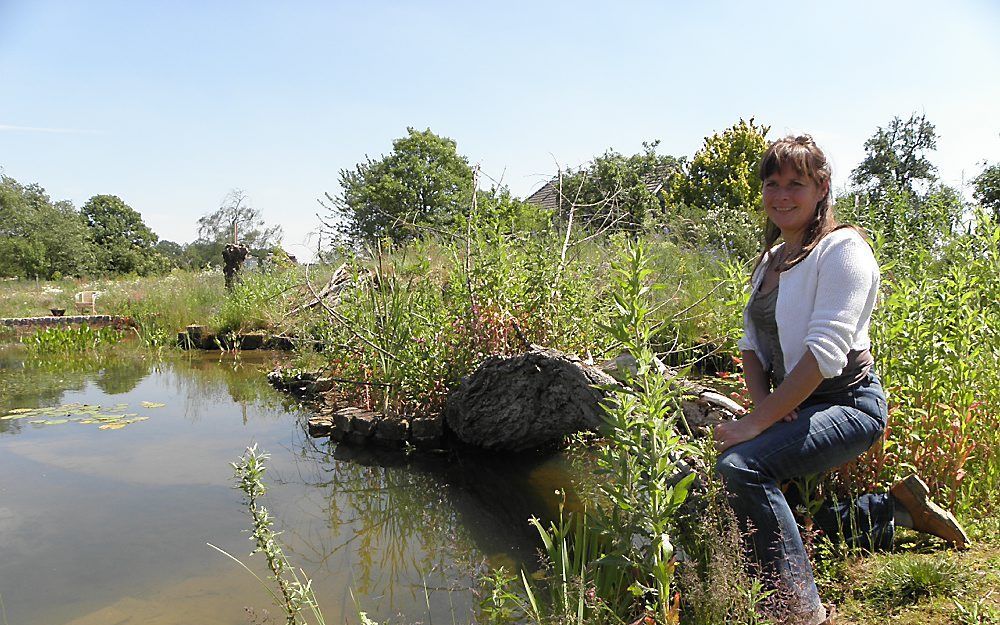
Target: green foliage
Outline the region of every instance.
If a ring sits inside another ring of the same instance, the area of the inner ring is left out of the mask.
[[[22,339],[22,343],[33,353],[79,353],[93,350],[118,343],[124,336],[123,332],[111,326],[95,329],[85,324],[78,327],[52,327],[40,330]]]
[[[879,127],[873,136],[864,143],[866,156],[851,175],[852,182],[864,189],[876,200],[889,192],[916,193],[915,183],[933,184],[937,179],[936,170],[925,154],[936,149],[937,136],[935,126],[927,120],[925,115],[913,113],[907,121],[895,116],[886,128]]]
[[[934,555],[922,556],[914,554],[901,554],[896,557],[889,558],[878,572],[865,594],[874,599],[880,601],[889,609],[911,605],[924,598],[954,595],[963,582],[961,571],[954,563]]]
[[[759,209],[761,202],[761,187],[757,174],[757,166],[767,146],[765,137],[770,127],[756,125],[752,117],[749,121],[741,120],[721,133],[716,133],[706,138],[702,147],[684,167],[672,177],[664,193],[666,205],[665,221],[676,239],[700,246],[706,245],[744,260],[752,258],[760,251],[759,235],[763,223]]]
[[[678,463],[683,455],[694,450],[683,443],[677,429],[680,416],[679,392],[671,389],[648,345],[653,335],[649,280],[652,274],[645,245],[629,241],[613,267],[612,286],[613,309],[604,331],[637,357],[637,373],[630,381],[634,389],[613,388],[613,397],[606,402],[607,440],[597,451],[598,494],[592,507],[545,527],[536,521],[550,567],[542,585],[521,576],[535,622],[632,622],[645,617],[661,623],[678,623],[680,598],[674,594],[676,562],[672,537],[677,527],[677,515],[695,475],[678,473]],[[548,603],[536,601],[536,588],[548,589]]]
[[[266,269],[243,272],[231,291],[226,296],[210,323],[219,335],[230,332],[239,333],[271,328],[277,326],[291,305],[292,291],[301,279],[300,273],[276,267]]]
[[[301,569],[296,572],[285,555],[273,526],[273,518],[261,501],[267,490],[263,479],[266,469],[267,453],[258,451],[254,444],[247,449],[237,462],[232,463],[237,489],[243,492],[244,500],[251,519],[250,534],[256,546],[251,556],[257,553],[263,554],[270,572],[269,583],[260,578],[235,557],[213,545],[208,544],[239,564],[259,581],[271,596],[274,602],[284,613],[286,625],[306,625],[310,622],[305,615],[310,614],[317,625],[324,625],[325,621],[312,587],[312,582]],[[273,590],[271,584],[277,587],[277,593]]]
[[[977,202],[985,209],[992,212],[997,219],[1000,219],[1000,163],[996,163],[986,167],[973,181],[974,189],[973,195]]]
[[[934,259],[926,252],[914,256],[910,266],[900,261],[887,265],[881,305],[873,320],[871,332],[878,368],[889,399],[889,441],[866,454],[861,463],[841,472],[861,490],[893,480],[906,467],[912,467],[953,504],[963,508],[974,506],[983,511],[997,507],[996,491],[1000,486],[1000,440],[993,416],[1000,410],[1000,323],[1000,223],[982,211],[970,232],[951,237],[943,246],[940,259]]]
[[[89,228],[97,253],[98,271],[115,274],[126,274],[147,275],[163,268],[165,262],[153,248],[158,238],[144,223],[140,214],[115,195],[98,195],[90,198],[81,208],[81,212]]]
[[[423,415],[440,412],[448,389],[489,355],[519,353],[525,346],[516,332],[521,331],[529,341],[578,351],[601,346],[596,336],[596,319],[601,309],[594,304],[596,269],[560,259],[560,238],[551,233],[535,235],[517,231],[515,223],[492,213],[476,215],[466,229],[468,238],[428,237],[399,249],[375,247],[371,261],[353,263],[354,285],[345,291],[326,322],[312,326],[313,337],[327,347],[330,368],[337,377],[360,382],[342,389],[354,402],[394,414]]]
[[[572,206],[575,222],[590,231],[605,229],[634,232],[642,230],[658,220],[662,212],[662,202],[657,192],[682,165],[675,157],[657,155],[658,140],[650,143],[644,142],[642,152],[627,157],[610,149],[585,167],[565,174],[561,179],[561,217],[565,222]]]
[[[937,256],[946,240],[957,230],[965,211],[965,207],[957,190],[942,185],[933,187],[923,196],[917,196],[914,192],[892,188],[883,189],[877,196],[869,196],[855,191],[839,197],[834,207],[840,220],[860,226],[865,229],[876,242],[883,261],[899,261],[908,266],[912,266],[928,254]]]
[[[1000,610],[993,606],[986,604],[978,598],[968,601],[954,600],[955,609],[952,615],[952,620],[959,625],[996,625],[1000,624]]]
[[[455,141],[435,134],[429,129],[423,131],[407,128],[407,136],[394,141],[392,153],[377,160],[368,158],[353,169],[340,170],[341,193],[336,197],[327,196],[332,204],[327,222],[346,241],[353,244],[372,244],[383,239],[400,242],[412,239],[417,233],[412,226],[441,228],[453,225],[458,217],[466,213],[471,205],[473,173],[466,158],[457,153]]]
[[[0,181],[0,276],[51,278],[65,276],[78,276],[95,269],[95,252],[90,233],[82,217],[69,202],[53,202],[41,187],[35,184],[24,186],[8,176],[1,176]]]

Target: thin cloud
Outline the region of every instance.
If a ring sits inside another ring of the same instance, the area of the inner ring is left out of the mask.
[[[8,125],[0,124],[0,132],[8,131],[19,132],[35,132],[57,134],[99,134],[100,131],[84,129],[56,128],[21,126]]]

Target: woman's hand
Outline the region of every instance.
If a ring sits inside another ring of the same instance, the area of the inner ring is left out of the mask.
[[[751,413],[737,420],[724,422],[716,426],[713,434],[717,451],[721,453],[730,447],[751,440],[760,434],[765,428],[760,427],[759,420],[754,418],[755,414]]]

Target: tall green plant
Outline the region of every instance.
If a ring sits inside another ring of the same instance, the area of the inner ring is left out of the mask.
[[[603,330],[635,356],[638,365],[628,388],[612,388],[609,400],[605,403],[606,441],[597,451],[598,491],[593,504],[582,513],[564,518],[546,528],[536,521],[552,568],[546,581],[550,600],[544,615],[536,598],[537,585],[522,579],[536,620],[578,623],[603,622],[632,622],[638,617],[648,617],[662,623],[679,623],[679,598],[675,591],[675,552],[673,540],[679,508],[687,496],[694,474],[679,477],[677,462],[694,448],[683,442],[678,430],[681,417],[679,392],[671,387],[649,345],[653,331],[649,259],[644,243],[629,240],[613,266],[613,311]]]
[[[288,560],[273,528],[273,519],[261,501],[267,489],[263,479],[269,454],[257,451],[257,445],[247,448],[238,461],[230,464],[234,470],[236,488],[242,491],[251,521],[250,533],[255,545],[253,553],[263,553],[270,573],[270,583],[263,580],[238,559],[227,552],[213,545],[209,545],[236,562],[256,578],[271,596],[275,604],[284,612],[286,625],[307,625],[311,622],[306,618],[307,610],[317,625],[326,625],[311,584],[311,580],[300,569],[298,573]],[[277,587],[276,593],[271,584]]]

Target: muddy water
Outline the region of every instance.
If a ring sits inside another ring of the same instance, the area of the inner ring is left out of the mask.
[[[359,607],[376,619],[398,622],[468,622],[477,600],[472,589],[476,572],[488,565],[532,562],[536,541],[525,519],[552,509],[554,491],[566,478],[559,460],[489,462],[358,451],[314,441],[304,435],[305,410],[268,387],[262,375],[281,356],[254,352],[237,360],[204,353],[158,361],[123,351],[101,360],[31,359],[15,347],[0,349],[0,417],[13,410],[79,403],[113,408],[149,418],[116,430],[51,416],[0,420],[0,596],[8,623],[21,625],[212,624],[283,622],[266,592],[251,575],[206,545],[212,543],[239,557],[260,575],[265,570],[261,555],[247,557],[251,548],[241,494],[232,488],[231,463],[253,442],[270,453],[267,502],[291,561],[312,576],[327,623],[355,622]]]

